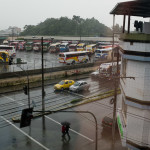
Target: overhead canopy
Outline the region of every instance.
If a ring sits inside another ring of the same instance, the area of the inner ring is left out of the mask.
[[[146,17],[150,17],[150,0],[137,0],[135,1],[131,1],[118,3],[110,13],[110,14],[119,15],[126,15],[135,16]]]

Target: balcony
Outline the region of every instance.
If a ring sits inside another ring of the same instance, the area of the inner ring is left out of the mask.
[[[130,34],[126,33],[125,34],[121,34],[119,40],[129,42],[135,42],[146,43],[150,43],[150,34],[138,33],[128,33]]]

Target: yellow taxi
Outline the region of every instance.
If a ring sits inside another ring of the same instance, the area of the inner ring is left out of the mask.
[[[54,85],[54,90],[60,90],[69,89],[69,87],[75,83],[73,80],[63,80],[61,81],[57,84]]]

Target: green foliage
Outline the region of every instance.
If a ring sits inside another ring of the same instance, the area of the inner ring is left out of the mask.
[[[24,30],[20,35],[24,36],[25,35],[41,35],[62,36],[83,36],[107,36],[112,35],[112,30],[108,27],[101,23],[97,20],[94,18],[88,19],[90,18],[84,19],[80,18],[80,16],[76,16],[74,15],[72,19],[70,19],[66,17],[61,17],[58,19],[53,18],[49,18],[35,26],[33,25],[25,25]]]

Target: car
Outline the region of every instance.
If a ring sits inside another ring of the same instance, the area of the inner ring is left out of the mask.
[[[112,129],[113,125],[113,118],[108,116],[105,116],[102,120],[102,127],[104,128],[108,128]],[[117,129],[118,126],[117,125],[117,121],[115,126]]]
[[[74,92],[78,92],[84,90],[89,90],[90,85],[85,81],[76,81],[73,85],[69,87],[69,90]]]
[[[54,85],[54,90],[59,90],[70,89],[68,88],[76,82],[73,80],[63,80],[61,81],[57,84]]]
[[[93,78],[95,78],[99,77],[100,73],[100,72],[101,71],[97,70],[93,72],[89,75]]]

